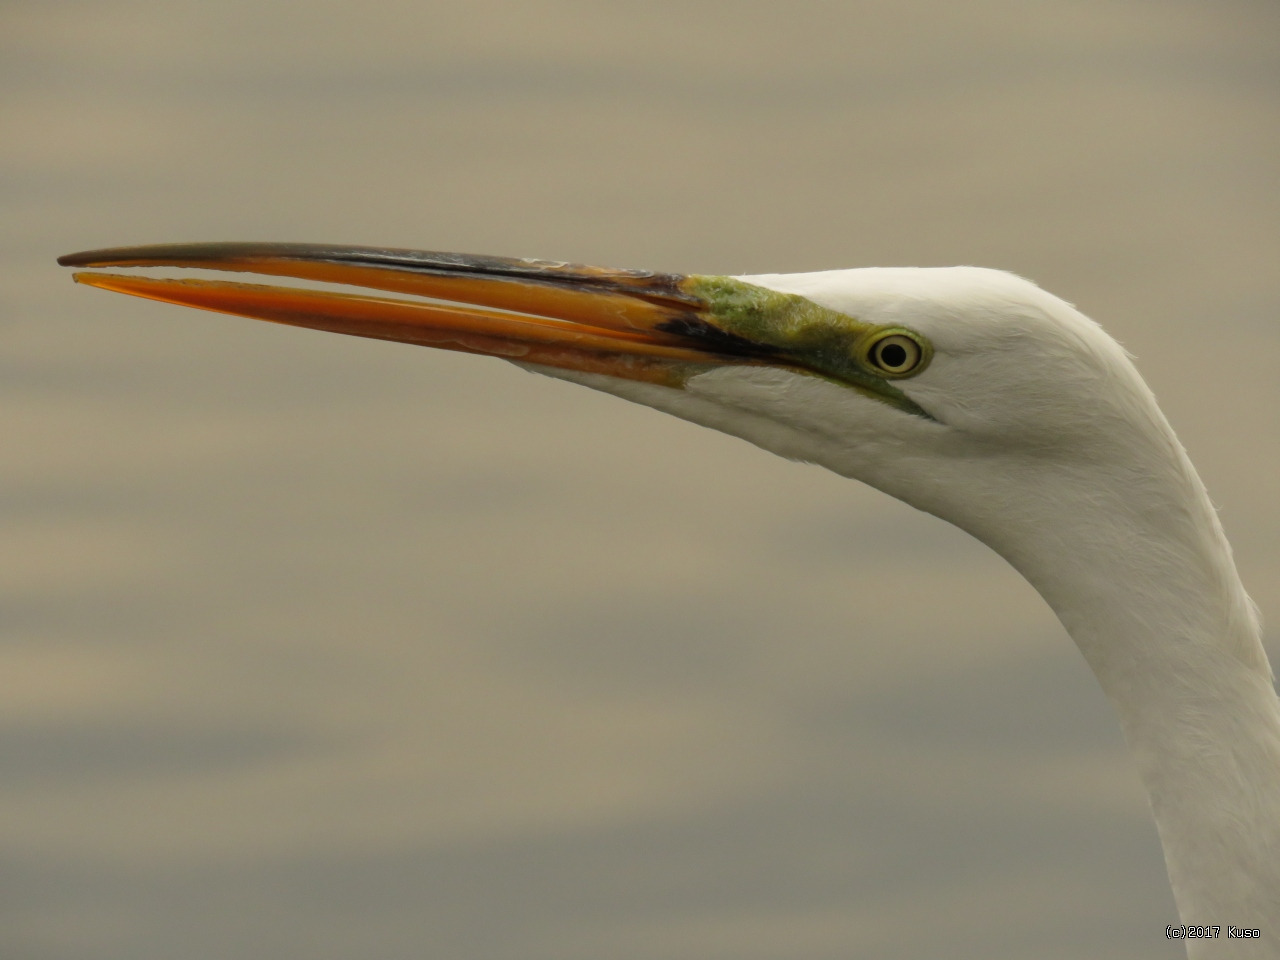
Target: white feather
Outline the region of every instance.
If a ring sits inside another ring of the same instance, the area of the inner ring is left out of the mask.
[[[932,341],[934,360],[919,376],[895,384],[935,419],[921,418],[826,379],[768,366],[719,367],[691,379],[683,390],[599,376],[536,368],[743,438],[783,457],[819,463],[960,526],[999,552],[1041,593],[1069,631],[1115,707],[1150,798],[1183,923],[1260,928],[1262,940],[1188,940],[1190,957],[1280,957],[1280,713],[1254,607],[1244,592],[1218,518],[1189,459],[1124,350],[1090,319],[1028,281],[997,271],[962,267],[943,269],[872,269],[742,278],[758,285],[800,296],[868,323],[904,325]]]

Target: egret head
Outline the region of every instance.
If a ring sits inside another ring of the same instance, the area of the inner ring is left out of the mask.
[[[1160,456],[1177,447],[1149,392],[1118,345],[1071,306],[1010,273],[974,268],[871,268],[817,273],[742,277],[660,274],[530,260],[321,245],[197,244],[88,252],[61,258],[72,266],[191,266],[343,283],[429,298],[412,300],[272,286],[82,273],[77,280],[121,292],[325,330],[494,355],[636,401],[734,435],[789,458],[816,462],[945,518],[991,542],[1015,517],[1030,525],[1068,504],[1098,497],[1099,482],[1116,483],[1143,470],[1155,436]]]

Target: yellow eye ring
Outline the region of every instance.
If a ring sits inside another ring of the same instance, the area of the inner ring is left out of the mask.
[[[889,378],[901,378],[911,376],[922,371],[931,359],[932,351],[927,341],[910,331],[898,327],[880,331],[860,345],[859,354],[863,363],[879,375]]]

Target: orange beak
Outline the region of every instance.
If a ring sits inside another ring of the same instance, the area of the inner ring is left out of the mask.
[[[76,282],[152,299],[297,326],[499,357],[520,362],[594,373],[679,387],[690,377],[713,366],[767,363],[774,350],[724,330],[712,320],[712,305],[697,292],[699,277],[600,268],[545,261],[392,249],[305,244],[209,243],[106,249],[62,256],[59,264],[76,267],[185,267],[253,273],[364,287],[429,299],[406,299],[255,284],[89,272],[75,273]]]

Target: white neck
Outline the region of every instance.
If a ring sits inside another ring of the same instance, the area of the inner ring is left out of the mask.
[[[1151,802],[1182,923],[1221,926],[1219,939],[1186,941],[1190,957],[1280,957],[1280,711],[1254,611],[1240,583],[1225,537],[1199,480],[1179,449],[1180,471],[1168,489],[1131,497],[1123,485],[1109,492],[1094,485],[1075,497],[1068,487],[1055,491],[1058,507],[1052,543],[1030,530],[995,545],[1049,602],[1081,650],[1117,711]],[[1263,940],[1228,940],[1228,925],[1260,928]]]
[[[1253,609],[1241,585],[1225,537],[1202,484],[1146,388],[1125,361],[1133,419],[1113,418],[1097,436],[1055,458],[1053,445],[1024,453],[1004,442],[987,451],[941,428],[931,450],[915,425],[886,410],[850,401],[845,389],[769,368],[735,368],[694,378],[682,391],[591,375],[551,372],[738,436],[783,456],[817,462],[843,475],[866,482],[963,528],[1001,554],[1041,593],[1071,634],[1117,711],[1152,805],[1182,923],[1221,926],[1220,938],[1186,941],[1191,958],[1280,958],[1280,709]],[[909,440],[923,452],[918,470],[883,441],[896,426],[915,429]],[[1260,929],[1261,939],[1227,939],[1227,925]]]

